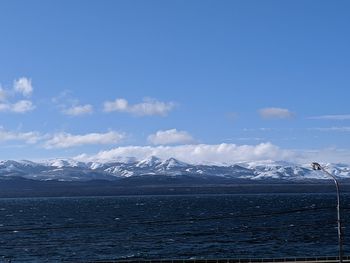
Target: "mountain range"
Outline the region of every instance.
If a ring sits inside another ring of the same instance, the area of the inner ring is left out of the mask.
[[[156,178],[165,179],[188,180],[225,181],[243,181],[261,182],[280,181],[297,182],[329,179],[325,173],[318,171],[313,171],[309,165],[302,165],[285,162],[261,161],[263,162],[243,162],[232,165],[202,164],[191,164],[183,162],[173,158],[163,160],[154,156],[141,160],[137,160],[133,158],[111,162],[82,162],[71,159],[54,159],[38,162],[24,160],[20,161],[8,160],[0,161],[0,180],[8,180],[12,178],[22,178],[40,181],[90,181],[95,180],[116,181],[121,179],[136,180],[141,179],[145,181]],[[326,164],[325,169],[342,180],[350,179],[350,165],[342,164]]]

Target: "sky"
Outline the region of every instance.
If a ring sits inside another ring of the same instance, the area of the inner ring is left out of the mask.
[[[2,0],[0,6],[0,159],[17,159],[76,158],[81,160],[110,159],[132,156],[143,158],[151,155],[170,156],[193,162],[229,162],[263,160],[342,162],[350,163],[350,28],[350,1],[295,0],[277,1],[265,0],[220,1],[192,0],[160,1],[123,0],[117,1],[84,1]]]

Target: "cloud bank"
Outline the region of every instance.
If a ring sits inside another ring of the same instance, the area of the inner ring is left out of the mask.
[[[41,140],[42,139],[42,135],[39,134],[41,133],[35,132],[25,132],[9,131],[5,129],[2,127],[0,127],[0,140],[1,142],[12,141],[20,141],[24,142],[28,144],[34,144]]]
[[[258,111],[260,116],[265,119],[287,119],[293,117],[294,114],[290,111],[288,109],[271,107],[272,108],[265,108],[261,109]]]
[[[94,155],[89,156],[84,154],[76,157],[76,159],[87,161],[101,161],[103,162],[117,160],[120,158],[130,157],[134,157],[138,159],[143,159],[151,156],[155,156],[166,159],[173,157],[182,161],[195,164],[211,163],[222,164],[222,163],[233,164],[238,162],[266,160],[291,160],[296,158],[296,154],[292,151],[280,149],[279,147],[270,143],[263,143],[256,145],[239,145],[222,143],[211,145],[206,144],[171,146],[131,146],[119,147],[106,151],[102,151]]]
[[[344,127],[331,127],[315,128],[311,128],[310,130],[318,131],[329,132],[350,132],[350,126],[346,126]]]
[[[65,90],[62,92],[57,96],[52,98],[51,100],[54,105],[56,105],[62,114],[75,117],[78,116],[86,115],[91,114],[94,112],[94,107],[90,104],[81,104],[78,99],[73,98],[71,95],[72,92],[69,90]]]
[[[114,101],[106,101],[104,104],[104,112],[123,112],[132,114],[138,116],[154,116],[156,115],[161,116],[165,116],[174,108],[175,104],[171,102],[162,102],[151,98],[147,98],[143,100],[143,102],[133,105],[129,104],[127,100],[122,98],[119,98]]]
[[[7,103],[9,102],[4,103],[0,103],[0,112],[6,112],[21,113],[25,113],[31,111],[35,109],[35,107],[31,101],[27,100],[21,100],[14,103]]]
[[[172,129],[168,130],[162,130],[158,131],[154,134],[149,135],[147,141],[155,145],[160,145],[179,144],[184,144],[193,143],[194,141],[193,137],[187,132],[185,131],[179,131],[175,129]]]
[[[79,116],[93,113],[93,106],[89,104],[85,104],[87,105],[80,105],[72,106],[68,108],[63,109],[62,112],[63,113],[67,115],[74,116]]]
[[[126,137],[123,133],[119,133],[114,131],[112,131],[105,133],[91,133],[80,135],[75,135],[68,133],[63,133],[65,132],[55,134],[48,140],[44,144],[45,149],[61,148],[68,148],[77,146],[97,144],[115,144],[119,142]]]
[[[314,116],[309,118],[309,119],[322,120],[336,120],[340,121],[345,120],[350,120],[350,114],[344,114],[342,115],[328,115]]]

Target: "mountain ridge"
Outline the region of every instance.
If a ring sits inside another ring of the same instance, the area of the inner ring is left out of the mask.
[[[233,180],[250,180],[253,182],[267,180],[299,181],[306,180],[324,180],[330,177],[319,171],[313,171],[309,165],[302,165],[286,162],[263,161],[253,162],[244,162],[228,165],[191,164],[180,161],[174,158],[165,159],[161,159],[155,156],[151,156],[145,159],[139,160],[132,158],[125,160],[120,160],[105,162],[84,162],[66,158],[51,159],[38,162],[23,160],[18,161],[12,160],[4,160],[0,161],[0,177],[22,177],[28,179],[43,181],[51,180],[66,181],[80,181],[103,180],[114,181],[119,179],[132,177],[163,176],[170,178],[178,178],[179,180],[184,177],[201,180],[207,180],[223,178]],[[325,164],[325,168],[340,179],[350,179],[350,165],[342,164]]]

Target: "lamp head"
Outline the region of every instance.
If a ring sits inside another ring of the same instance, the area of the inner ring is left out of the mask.
[[[311,165],[312,169],[315,170],[322,170],[322,168],[320,164],[316,162],[313,162]]]

